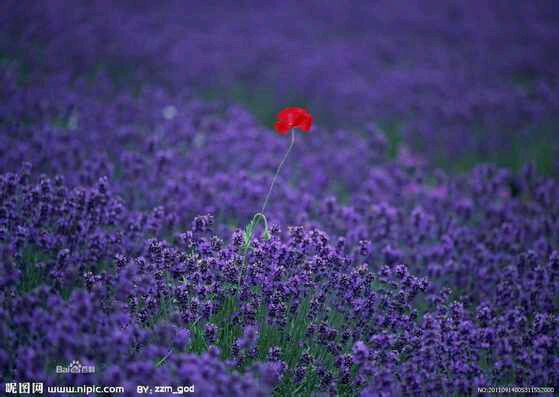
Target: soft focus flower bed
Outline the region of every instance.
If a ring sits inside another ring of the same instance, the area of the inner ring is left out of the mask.
[[[113,11],[76,25],[84,5],[68,10],[54,1],[42,5],[13,2],[2,40],[9,56],[25,59],[38,47],[44,52],[36,70],[24,72],[17,61],[0,62],[0,370],[2,381],[123,385],[129,395],[136,395],[136,385],[192,385],[201,396],[266,395],[460,396],[477,394],[478,385],[559,386],[559,182],[527,164],[518,172],[485,163],[460,176],[437,169],[411,151],[400,150],[396,157],[384,133],[373,123],[332,103],[332,116],[359,126],[351,130],[329,126],[317,117],[310,133],[300,134],[272,192],[266,210],[270,239],[257,230],[250,251],[243,250],[243,229],[261,205],[287,142],[240,106],[224,101],[202,101],[195,95],[191,79],[229,53],[216,50],[188,67],[184,49],[160,48],[178,33],[168,10],[182,10],[177,4],[160,8],[161,18],[169,23],[161,30],[139,22],[155,17],[155,10]],[[469,133],[464,142],[455,140],[460,128],[470,132],[468,119],[445,124],[424,108],[416,122],[445,126],[451,146],[497,144],[507,138],[499,128],[517,119],[508,118],[508,110],[525,123],[534,121],[515,112],[533,105],[546,114],[556,109],[555,94],[533,101],[527,97],[500,112],[472,102],[472,108],[501,121],[488,143]],[[170,57],[168,80],[182,86],[180,90],[146,74],[141,85],[121,84],[110,71],[90,72],[89,66],[117,55],[141,61],[140,75],[154,67],[153,53]],[[97,367],[93,374],[56,374],[55,367],[75,360]],[[551,56],[548,64],[534,70],[545,78],[542,87],[553,84],[556,59]],[[405,110],[421,94],[398,92],[393,104]],[[556,30],[545,24],[523,31],[551,38]],[[524,49],[529,71],[544,44]],[[349,106],[343,88],[325,85],[326,92]],[[309,83],[308,92],[326,98],[308,75],[292,74]],[[50,6],[52,24],[39,29],[37,24]],[[439,21],[419,19],[405,29],[417,29]],[[240,63],[218,69],[233,79]],[[510,51],[509,66],[521,68],[516,50]],[[460,88],[433,77],[435,87]],[[404,71],[402,77],[416,84],[421,79]],[[138,40],[151,34],[141,47],[127,39]],[[391,42],[385,44],[388,53],[399,49]],[[434,109],[442,102],[418,102]],[[525,18],[540,18],[537,7]],[[311,63],[312,55],[291,60]],[[117,24],[120,11],[130,18]],[[360,98],[373,110],[378,103]],[[391,8],[379,11],[383,21]],[[357,84],[365,92],[372,86]],[[103,11],[104,2],[93,2]],[[371,110],[370,119],[381,117]]]
[[[399,0],[353,1],[351,8],[345,2],[301,1],[286,0],[281,2],[245,1],[217,5],[213,2],[198,2],[187,6],[176,0],[155,3],[147,0],[121,1],[100,0],[74,2],[70,8],[65,0],[4,0],[0,6],[0,45],[5,48],[8,56],[21,62],[25,74],[37,69],[81,75],[107,71],[122,85],[136,85],[147,79],[158,79],[174,90],[183,90],[185,85],[206,89],[213,87],[221,98],[230,91],[256,106],[263,117],[270,117],[277,110],[251,94],[262,91],[280,103],[277,108],[290,105],[294,98],[305,101],[322,121],[339,126],[360,126],[370,121],[380,122],[395,142],[403,138],[428,157],[456,168],[474,164],[478,158],[497,160],[501,163],[519,167],[526,157],[536,160],[549,171],[558,171],[559,148],[556,131],[559,97],[559,9],[548,0],[508,3],[473,0],[467,2],[432,0],[413,3]]]

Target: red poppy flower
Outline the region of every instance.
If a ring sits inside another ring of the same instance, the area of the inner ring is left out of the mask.
[[[305,132],[309,132],[312,124],[313,119],[310,113],[306,110],[302,108],[298,107],[289,107],[282,110],[277,116],[278,120],[275,124],[275,129],[279,134],[284,135],[288,133],[292,128],[298,128]]]

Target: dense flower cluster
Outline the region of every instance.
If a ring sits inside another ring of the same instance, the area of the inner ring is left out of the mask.
[[[105,0],[67,8],[58,2],[3,2],[11,8],[0,16],[6,35],[0,36],[7,58],[0,54],[0,375],[1,379],[71,385],[92,384],[123,385],[132,396],[136,385],[194,385],[199,395],[279,395],[446,396],[475,394],[479,385],[559,386],[559,180],[540,175],[531,163],[518,172],[483,164],[462,175],[447,174],[406,149],[395,155],[381,127],[361,117],[359,108],[376,118],[416,111],[412,128],[444,127],[451,146],[491,148],[503,141],[500,128],[547,117],[558,104],[553,90],[558,52],[548,53],[557,34],[535,2],[499,10],[479,9],[479,15],[457,6],[435,8],[431,13],[413,5],[404,24],[393,5],[351,14],[332,5],[313,10],[315,22],[294,26],[304,43],[324,31],[321,20],[336,14],[335,23],[346,27],[348,47],[368,36],[378,64],[368,70],[366,61],[335,40],[304,57],[291,56],[299,46],[283,39],[283,28],[255,35],[260,25],[246,22],[272,11],[287,18],[292,6],[276,10],[262,4],[223,24],[203,27],[224,46],[209,52],[200,32],[190,37],[181,6],[169,2],[154,9],[147,3],[113,6],[87,20],[93,6],[104,10]],[[279,69],[297,84],[317,96],[316,106],[336,108],[336,117],[358,123],[360,133],[313,124],[313,134],[300,134],[266,208],[270,239],[256,232],[250,251],[245,251],[242,229],[263,200],[286,143],[242,107],[223,101],[202,101],[195,96],[192,81],[208,74],[226,80],[257,70],[255,82],[272,73],[255,61],[262,53],[231,54],[231,42],[248,34],[256,48],[290,61]],[[439,43],[426,54],[394,39],[416,31],[424,44],[434,28]],[[525,28],[491,36],[493,10],[507,23],[521,14]],[[126,59],[141,63],[135,76],[146,80],[140,85],[121,76],[114,64]],[[95,373],[57,374],[56,367],[76,360],[96,368]],[[529,90],[516,92],[495,75],[529,77]],[[170,89],[155,77],[158,58],[169,65],[167,79],[184,89]],[[496,131],[476,138],[471,122]],[[474,40],[452,49],[456,40],[464,35]],[[489,66],[480,54],[497,50]],[[466,97],[454,98],[473,82],[477,81]],[[463,131],[468,132],[458,146],[454,138]],[[523,40],[538,40],[539,45],[522,46]],[[375,81],[365,77],[390,70]],[[466,59],[469,69],[460,72],[459,64]],[[43,19],[53,22],[34,30]],[[503,50],[503,39],[514,46]],[[93,70],[94,62],[109,62]],[[442,136],[430,130],[429,139]],[[18,50],[21,63],[12,61]]]
[[[138,238],[155,219],[146,215],[141,226],[134,226],[142,216],[126,209],[103,178],[92,188],[68,188],[59,176],[52,181],[44,176],[32,184],[27,165],[18,172],[5,174],[1,178],[2,220],[3,371],[10,376],[54,381],[53,365],[75,359],[106,367],[99,380],[131,385],[137,381],[167,379],[170,383],[195,382],[202,390],[251,390],[262,392],[285,377],[289,379],[279,387],[302,392],[323,388],[345,393],[363,389],[363,393],[443,394],[467,393],[477,386],[510,381],[519,384],[554,384],[559,368],[555,352],[558,346],[559,254],[539,238],[532,248],[516,253],[512,247],[493,253],[509,235],[502,232],[492,239],[497,247],[477,248],[478,286],[467,286],[463,272],[446,263],[433,272],[437,259],[455,253],[454,264],[466,260],[469,251],[456,249],[427,257],[451,243],[447,237],[435,246],[423,249],[416,241],[425,238],[417,231],[407,246],[417,257],[402,254],[406,246],[383,250],[383,259],[375,259],[373,243],[360,241],[352,251],[343,236],[331,243],[328,235],[313,227],[290,227],[285,235],[275,226],[270,240],[255,241],[238,296],[236,286],[242,261],[240,231],[235,231],[228,244],[211,232],[213,217],[196,216],[188,230],[170,241]],[[224,378],[223,383],[200,380],[192,368],[210,364],[220,356],[227,361],[213,370],[227,377],[231,366],[244,371],[250,368],[257,374],[246,378]],[[414,277],[402,263],[403,259],[420,269],[426,260],[428,276],[436,283],[462,288],[465,296],[451,296],[453,291],[438,288],[426,279]],[[426,218],[414,209],[413,220],[419,229]],[[202,359],[184,354],[208,352]],[[87,381],[84,374],[70,381]],[[184,365],[189,376],[180,375]],[[490,261],[495,256],[503,262]]]

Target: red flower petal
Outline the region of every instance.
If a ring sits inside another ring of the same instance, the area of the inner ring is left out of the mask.
[[[313,122],[312,116],[308,115],[303,121],[300,125],[299,128],[305,132],[309,132],[312,125],[312,120]]]
[[[280,112],[277,117],[282,120],[286,120],[295,116],[297,116],[305,112],[304,109],[297,107],[287,107]]]
[[[275,125],[276,130],[282,135],[287,133],[290,129],[295,128],[299,128],[303,131],[306,132],[310,131],[312,124],[313,119],[310,113],[306,110],[302,108],[298,107],[289,107],[284,109],[277,115],[278,121]]]
[[[288,133],[291,128],[289,124],[283,121],[279,121],[275,123],[275,128],[278,134],[279,133],[280,135],[284,135]]]

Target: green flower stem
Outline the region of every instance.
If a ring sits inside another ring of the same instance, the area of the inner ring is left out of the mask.
[[[244,239],[244,252],[246,253],[250,247],[253,239],[255,229],[258,225],[261,219],[264,223],[265,232],[264,230],[264,236],[267,240],[269,237],[269,230],[267,220],[263,213],[259,212],[254,215],[251,221],[245,230]]]
[[[255,230],[261,219],[264,223],[264,239],[269,239],[270,238],[268,225],[267,220],[264,214],[259,212],[254,215],[251,221],[247,226],[244,233],[243,250],[243,258],[241,270],[238,284],[240,289],[241,283],[245,267],[246,267],[246,256],[251,246],[254,235]]]
[[[171,349],[168,353],[155,364],[156,367],[160,367],[170,356],[173,352]]]
[[[291,128],[291,139],[290,144],[287,151],[286,152],[275,173],[271,184],[264,201],[260,213],[264,213],[266,207],[277,178],[295,142],[295,130]]]
[[[257,212],[253,217],[251,221],[246,227],[244,232],[243,251],[243,260],[241,270],[239,277],[239,289],[241,284],[242,278],[246,264],[246,256],[251,247],[255,230],[261,219],[264,224],[264,233],[263,235],[266,240],[270,238],[269,228],[266,216],[263,214],[266,208],[272,191],[278,176],[285,162],[295,143],[295,133],[294,129],[291,129],[291,139],[290,144],[279,165],[275,172],[270,186],[265,198],[260,212]]]

